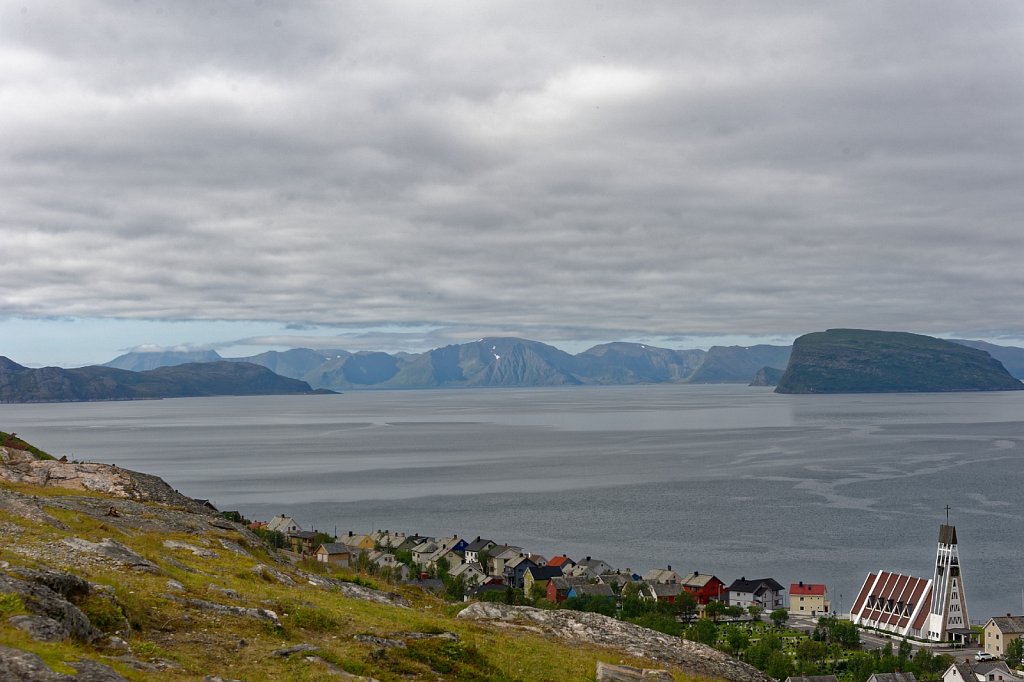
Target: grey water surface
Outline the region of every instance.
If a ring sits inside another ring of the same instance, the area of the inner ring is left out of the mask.
[[[629,387],[380,391],[324,396],[198,398],[152,401],[0,406],[0,426],[51,452],[158,474],[182,492],[262,520],[286,512],[306,527],[335,532],[395,529],[431,534],[480,535],[544,554],[591,555],[636,572],[670,564],[678,571],[713,572],[723,579],[773,577],[786,585],[799,580],[827,583],[834,607],[848,609],[867,572],[882,568],[931,577],[938,530],[950,505],[950,522],[957,526],[971,619],[1024,611],[1024,473],[1024,396],[1021,392],[815,396],[775,395],[770,389],[735,386],[658,385]]]

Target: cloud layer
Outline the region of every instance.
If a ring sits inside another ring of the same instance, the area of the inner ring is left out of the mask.
[[[0,231],[6,263],[0,270],[0,316],[262,321],[356,327],[389,324],[501,329],[548,340],[707,333],[792,334],[838,326],[899,329],[976,337],[1024,333],[1019,294],[1023,289],[1024,121],[1024,7],[1018,3],[534,3],[134,2],[0,4]]]

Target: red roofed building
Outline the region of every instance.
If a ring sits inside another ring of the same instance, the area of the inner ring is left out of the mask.
[[[790,585],[789,591],[789,611],[795,613],[805,613],[816,615],[830,612],[830,606],[827,595],[827,590],[824,584],[805,583],[801,581]]]
[[[564,554],[550,558],[546,565],[552,567],[558,567],[562,568],[564,573],[569,568],[570,568],[576,565],[569,557]]]

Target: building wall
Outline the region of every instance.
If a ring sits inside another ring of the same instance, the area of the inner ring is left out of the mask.
[[[789,600],[789,611],[796,613],[811,613],[820,614],[829,610],[829,605],[824,595],[796,595],[791,593]]]
[[[1001,657],[1005,654],[1006,646],[1015,639],[1021,638],[1021,633],[1003,633],[991,622],[985,626],[984,635],[984,645],[985,651],[997,657]]]

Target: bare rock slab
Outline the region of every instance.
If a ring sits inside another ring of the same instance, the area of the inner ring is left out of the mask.
[[[712,648],[598,614],[565,610],[547,610],[494,603],[473,603],[458,614],[459,618],[490,623],[500,627],[515,628],[537,632],[571,642],[584,643],[616,648],[638,658],[644,658],[677,667],[692,675],[729,680],[733,682],[769,682],[773,679],[753,667]]]

